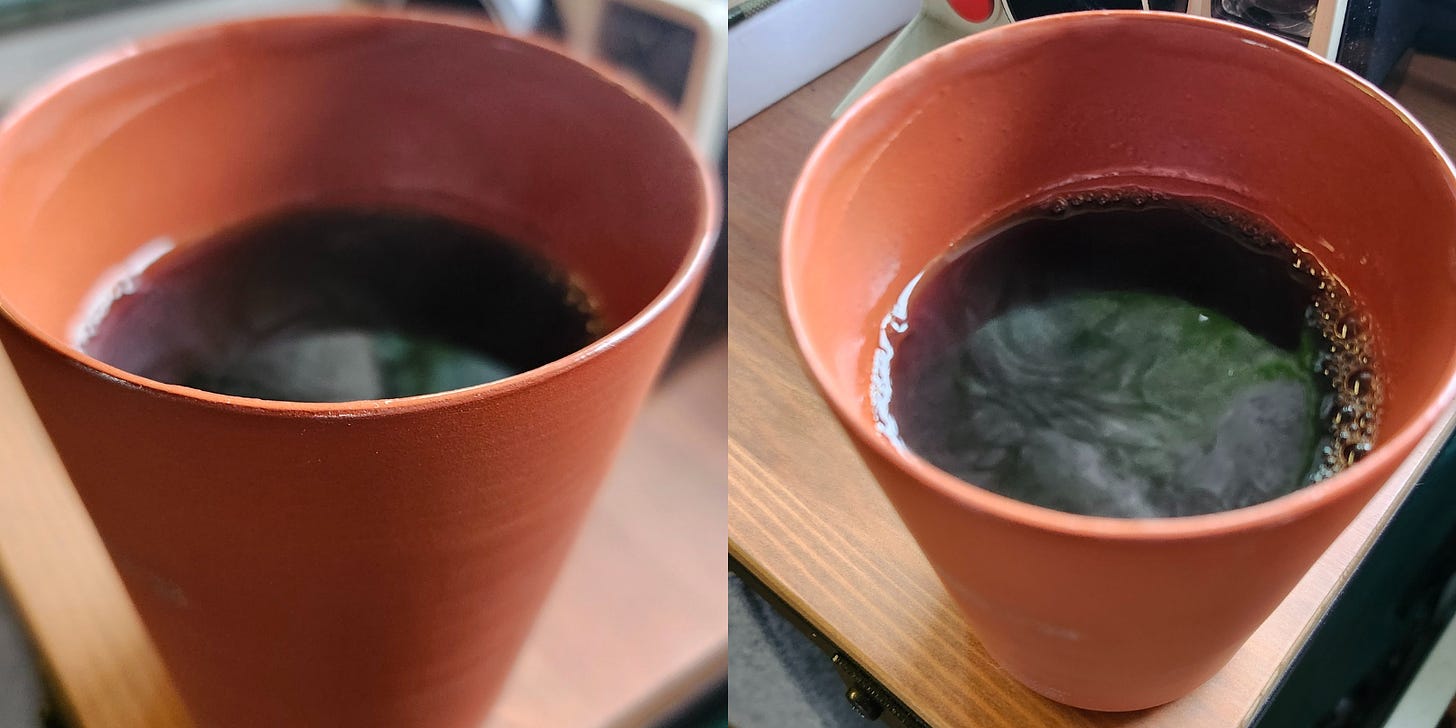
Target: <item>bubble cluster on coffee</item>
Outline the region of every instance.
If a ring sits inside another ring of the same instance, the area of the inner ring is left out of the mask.
[[[1307,323],[1320,333],[1320,351],[1316,359],[1316,369],[1330,384],[1330,390],[1320,403],[1320,415],[1330,434],[1309,477],[1310,483],[1322,480],[1359,461],[1373,449],[1378,423],[1380,386],[1372,364],[1373,345],[1368,316],[1358,311],[1350,290],[1309,252],[1294,246],[1285,236],[1243,210],[1211,198],[1188,198],[1138,186],[1129,186],[1055,195],[1033,207],[1048,216],[1060,216],[1091,208],[1143,207],[1150,204],[1183,206],[1229,232],[1236,232],[1244,243],[1262,253],[1279,257],[1288,265],[1291,277],[1314,292],[1314,298],[1306,312]]]

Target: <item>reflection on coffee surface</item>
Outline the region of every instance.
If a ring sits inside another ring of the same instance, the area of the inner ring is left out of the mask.
[[[482,229],[444,217],[398,209],[317,208],[291,210],[244,223],[166,254],[135,276],[121,281],[78,338],[82,350],[119,368],[160,381],[228,394],[276,400],[331,402],[413,396],[475,385],[536,368],[584,347],[603,334],[604,325],[592,298],[572,276],[521,246]]]
[[[1081,514],[1121,517],[1185,516],[1241,508],[1289,493],[1353,465],[1373,446],[1378,416],[1379,377],[1372,361],[1371,328],[1345,287],[1311,256],[1259,217],[1220,201],[1172,196],[1140,188],[1121,188],[1050,197],[956,246],[916,277],[887,316],[874,365],[871,394],[880,430],[931,463],[970,483],[1025,502]]]

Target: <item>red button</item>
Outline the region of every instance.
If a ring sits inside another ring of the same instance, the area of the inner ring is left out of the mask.
[[[985,22],[992,14],[994,0],[946,0],[951,8],[959,15],[966,20],[975,23]]]

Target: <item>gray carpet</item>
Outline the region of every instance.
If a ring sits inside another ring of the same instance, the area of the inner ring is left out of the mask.
[[[40,714],[44,696],[27,636],[18,622],[8,595],[0,589],[0,728],[38,728],[41,724]]]
[[[864,728],[875,725],[861,718],[844,698],[845,688],[829,658],[734,575],[729,573],[729,723],[736,728]]]

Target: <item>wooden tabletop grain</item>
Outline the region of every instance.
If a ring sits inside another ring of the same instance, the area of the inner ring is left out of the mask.
[[[640,415],[488,722],[487,728],[633,728],[654,722],[724,678],[727,667],[727,590],[724,572],[726,395],[727,353],[721,345],[701,353],[663,382]],[[190,722],[100,542],[8,363],[0,354],[0,575],[13,595],[72,718],[83,728],[188,728]]]
[[[1230,727],[1248,723],[1345,576],[1451,426],[1453,412],[1315,566],[1223,671],[1194,693],[1163,708],[1126,714],[1092,714],[1053,703],[1020,686],[994,664],[956,611],[950,599],[804,374],[782,313],[777,257],[780,220],[796,174],[828,122],[831,110],[884,46],[882,41],[732,131],[729,136],[730,361],[729,470],[729,551],[778,595],[933,727],[1122,726]],[[1456,63],[1418,57],[1394,84],[1397,95],[1449,149],[1456,149]]]

